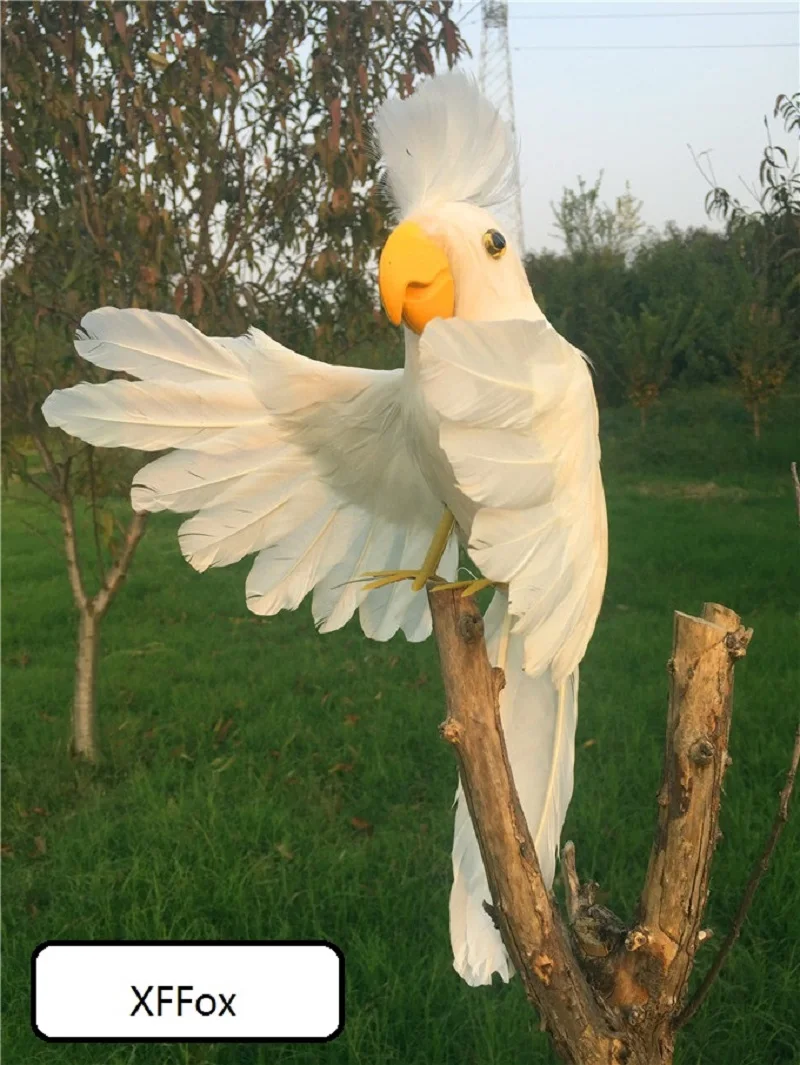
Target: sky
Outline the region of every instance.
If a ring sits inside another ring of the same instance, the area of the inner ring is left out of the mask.
[[[697,169],[687,144],[698,154],[708,151],[719,184],[753,202],[742,182],[756,185],[766,134],[762,120],[768,115],[774,139],[796,157],[798,147],[771,116],[776,95],[800,90],[800,4],[779,2],[643,3],[543,3],[512,0],[508,10],[517,136],[521,146],[522,210],[526,250],[563,247],[554,229],[551,201],[559,201],[564,187],[576,187],[578,174],[591,183],[603,170],[602,199],[612,203],[630,181],[631,192],[643,202],[642,217],[646,224],[660,230],[671,219],[683,228],[709,224],[703,205],[708,186]],[[474,55],[460,65],[478,76],[481,38],[480,2],[458,0],[453,13]]]

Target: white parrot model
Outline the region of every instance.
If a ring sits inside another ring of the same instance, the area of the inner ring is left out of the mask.
[[[516,150],[509,130],[471,80],[456,72],[430,79],[409,99],[385,102],[376,121],[391,194],[401,220],[383,248],[379,269],[380,293],[390,320],[405,325],[405,369],[378,371],[325,364],[297,355],[255,329],[242,338],[208,338],[174,315],[104,308],[86,315],[76,349],[88,362],[138,378],[53,392],[42,407],[48,423],[97,446],[172,451],[138,471],[131,491],[134,510],[194,513],[179,529],[180,550],[197,571],[257,554],[246,584],[247,607],[261,616],[296,608],[310,591],[315,622],[322,633],[343,627],[357,608],[365,636],[385,641],[400,629],[414,642],[432,632],[424,582],[438,572],[449,583],[456,575],[459,538],[496,591],[485,620],[490,661],[506,671],[500,711],[514,779],[547,886],[553,881],[561,829],[572,793],[579,668],[601,604],[607,565],[607,525],[599,463],[598,414],[585,358],[549,325],[534,300],[519,257],[487,210],[507,193]],[[470,985],[490,983],[494,971],[507,981],[514,972],[497,930],[483,905],[491,896],[461,786],[457,789],[450,922],[455,968]]]

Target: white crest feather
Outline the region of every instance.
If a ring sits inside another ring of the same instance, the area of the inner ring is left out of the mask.
[[[384,103],[377,114],[375,126],[379,148],[387,169],[387,182],[393,199],[401,215],[439,203],[465,201],[487,209],[501,203],[511,194],[516,148],[511,131],[492,104],[483,96],[474,80],[457,71],[427,79],[408,99],[394,98]]]

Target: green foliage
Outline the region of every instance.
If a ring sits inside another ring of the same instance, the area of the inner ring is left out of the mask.
[[[767,308],[756,303],[739,307],[734,322],[734,337],[731,352],[731,358],[737,375],[739,388],[744,404],[752,416],[754,438],[761,439],[761,417],[763,409],[781,393],[796,356],[795,346],[798,340],[793,342],[777,307]]]
[[[666,386],[695,386],[728,378],[735,380],[758,433],[760,413],[784,386],[796,364],[800,319],[800,171],[784,149],[769,142],[760,167],[761,192],[755,194],[756,209],[750,210],[713,181],[706,203],[709,213],[726,221],[723,234],[700,229],[682,231],[670,223],[663,234],[640,235],[639,206],[627,189],[614,208],[599,203],[600,179],[590,189],[580,177],[577,190],[566,190],[554,213],[566,246],[563,254],[545,252],[527,257],[526,268],[538,302],[559,330],[590,356],[596,371],[596,389],[602,405],[632,402],[644,413]],[[790,134],[800,129],[800,97],[779,96],[774,108]]]
[[[76,606],[91,613],[98,604],[87,591],[72,528],[73,500],[88,496],[100,590],[119,587],[106,573],[110,558],[130,560],[119,548],[127,533],[101,498],[128,490],[136,455],[96,451],[47,428],[39,409],[51,390],[109,376],[78,359],[71,346],[76,327],[88,310],[107,305],[177,312],[211,335],[235,335],[259,326],[287,344],[330,360],[363,341],[382,342],[387,327],[374,315],[375,297],[368,267],[385,235],[385,214],[366,131],[376,106],[392,88],[409,94],[418,73],[432,73],[437,57],[452,64],[463,45],[446,2],[394,4],[244,2],[160,3],[95,1],[87,3],[22,2],[3,5],[3,239],[3,474],[30,482],[58,503]]]
[[[394,639],[385,645],[365,640],[356,624],[324,637],[315,633],[308,609],[264,619],[246,613],[243,590],[248,564],[196,575],[179,556],[173,515],[154,518],[126,592],[107,621],[100,675],[104,761],[96,770],[70,766],[63,755],[72,668],[70,594],[56,555],[28,526],[58,534],[53,518],[16,493],[4,506],[4,992],[3,1061],[28,1065],[471,1065],[556,1061],[518,984],[470,989],[452,971],[447,922],[456,762],[436,731],[444,706],[435,646]],[[613,548],[606,599],[582,672],[574,796],[564,836],[575,840],[581,876],[599,881],[611,909],[632,918],[655,825],[667,702],[667,673],[673,608],[697,611],[703,600],[722,601],[739,611],[756,632],[747,657],[737,665],[731,752],[707,921],[716,936],[697,953],[698,980],[728,928],[774,815],[796,723],[797,521],[787,463],[796,442],[796,395],[776,401],[773,429],[756,449],[737,397],[706,388],[671,394],[654,408],[644,436],[632,407],[602,411],[601,429]],[[169,1045],[45,1044],[30,1031],[29,954],[39,942],[56,938],[330,938],[346,952],[348,1023],[331,1045]],[[800,944],[797,861],[800,822],[796,806],[735,949],[704,1009],[681,1034],[675,1065],[796,1065],[800,1051],[795,1015]]]
[[[642,230],[641,211],[642,203],[634,198],[627,183],[624,195],[617,197],[613,207],[600,202],[600,192],[603,176],[602,170],[591,188],[582,177],[578,177],[578,191],[564,188],[560,205],[551,204],[558,230],[565,243],[567,255],[574,256],[603,252],[612,255],[623,255],[633,247]]]
[[[385,236],[384,213],[366,133],[375,107],[392,88],[408,94],[418,73],[431,73],[437,55],[452,63],[462,45],[447,4],[247,3],[164,4],[95,2],[84,4],[17,3],[3,6],[5,175],[2,198],[6,276],[3,324],[20,401],[14,416],[26,418],[51,388],[88,375],[68,354],[73,328],[87,310],[107,304],[176,311],[206,331],[235,335],[253,324],[304,350],[321,340],[329,353],[377,331],[368,263]],[[42,344],[30,340],[45,321],[50,332]]]
[[[752,191],[756,207],[751,209],[715,183],[705,199],[708,212],[726,221],[729,235],[734,240],[739,257],[745,263],[762,300],[771,307],[778,307],[793,323],[796,334],[800,334],[800,158],[791,159],[785,149],[772,143],[768,125],[765,118],[768,140],[759,169],[760,192]],[[782,94],[777,97],[774,108],[774,117],[781,116],[787,134],[800,134],[800,92],[790,98]]]
[[[640,305],[637,316],[625,316],[613,310],[613,329],[616,358],[610,365],[621,375],[629,401],[639,410],[642,429],[646,422],[647,411],[657,399],[669,376],[677,356],[686,349],[694,326],[695,315],[681,297],[673,297],[672,302],[661,304],[658,313],[651,312],[646,303]]]

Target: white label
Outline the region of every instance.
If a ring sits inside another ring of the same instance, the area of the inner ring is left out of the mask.
[[[338,948],[326,943],[156,943],[55,942],[42,944],[33,954],[33,1026],[37,1035],[46,1040],[85,1041],[265,1041],[323,1041],[337,1037],[344,1025],[344,963]]]

